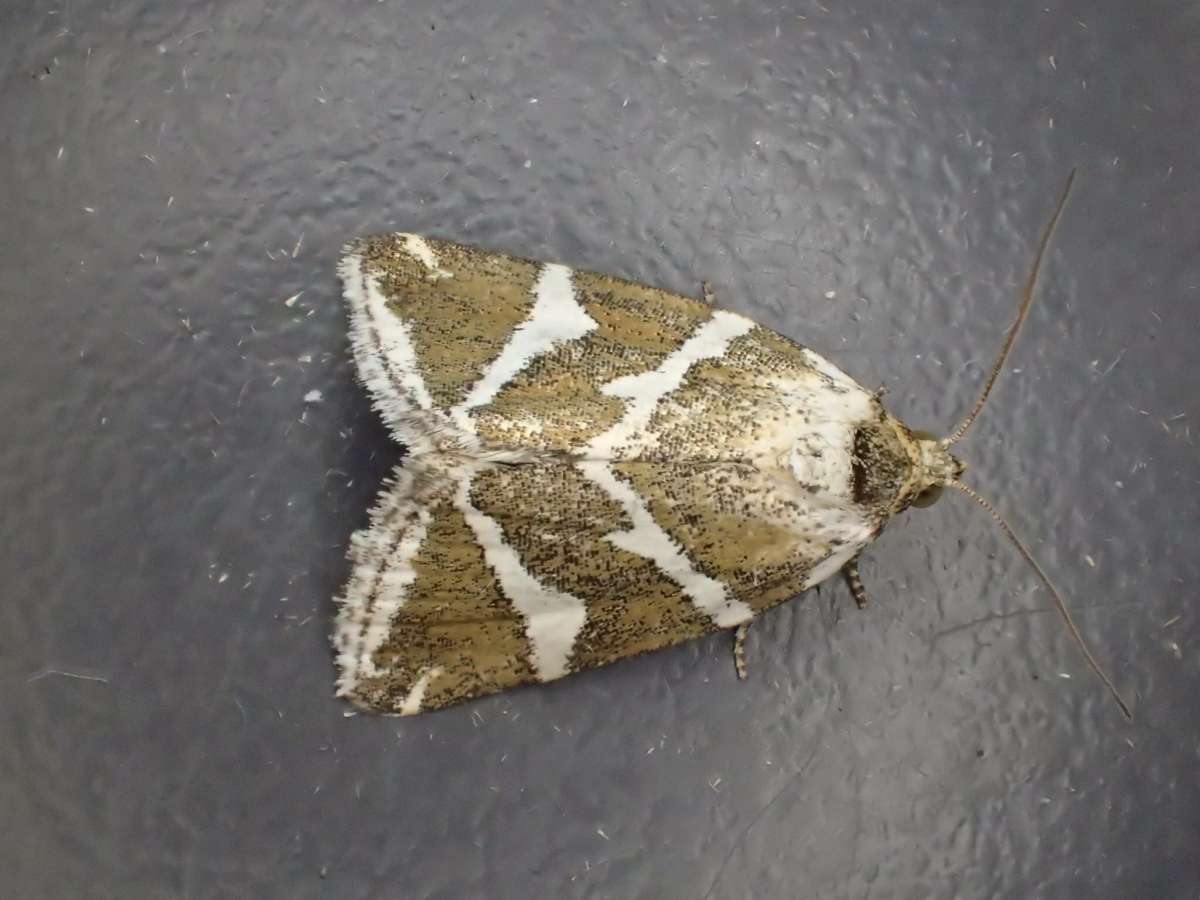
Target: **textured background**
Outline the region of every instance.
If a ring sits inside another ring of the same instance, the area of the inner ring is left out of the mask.
[[[1194,897],[1200,868],[1200,621],[1195,605],[1200,508],[1196,350],[1200,316],[1200,74],[1196,4],[1122,1],[795,3],[213,2],[7,2],[0,14],[0,584],[0,866],[7,896],[201,898]],[[342,551],[397,453],[353,379],[334,268],[339,245],[362,230],[400,227],[606,271],[690,293],[707,276],[724,303],[822,351],[866,385],[889,384],[891,408],[914,427],[947,430],[971,402],[1012,313],[1036,236],[1071,166],[1082,170],[1025,337],[991,406],[963,449],[973,481],[1005,510],[1070,598],[1086,634],[1136,708],[1128,726],[1068,640],[1045,595],[983,514],[958,496],[898,521],[864,558],[874,606],[859,614],[840,580],[777,610],[750,632],[750,681],[736,682],[725,636],[411,721],[353,716],[332,696],[331,599],[347,572]]]

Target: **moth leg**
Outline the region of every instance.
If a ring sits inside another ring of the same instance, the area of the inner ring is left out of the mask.
[[[706,280],[701,282],[702,292],[702,299],[705,304],[712,306],[716,304],[715,292],[710,282]]]
[[[843,568],[853,596],[859,609],[864,609],[868,604],[868,597],[858,571],[857,556],[847,562]]]
[[[735,668],[737,675],[740,680],[746,680],[747,674],[744,646],[749,627],[749,623],[744,623],[737,626],[735,630],[733,651]]]

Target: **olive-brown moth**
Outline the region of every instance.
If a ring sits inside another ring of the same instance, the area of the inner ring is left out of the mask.
[[[525,683],[551,680],[722,629],[736,629],[735,660],[742,676],[745,627],[756,615],[844,570],[860,606],[866,599],[855,565],[859,554],[899,512],[932,502],[946,485],[964,492],[989,511],[1047,587],[1087,658],[1128,716],[1128,709],[1092,657],[1049,579],[988,502],[960,480],[965,466],[949,452],[979,414],[1029,311],[1042,258],[1069,191],[1069,180],[1038,249],[1018,314],[978,403],[946,439],[912,430],[887,412],[878,393],[866,390],[819,354],[742,316],[699,300],[611,277],[409,234],[371,235],[348,246],[340,265],[358,374],[393,435],[407,450],[350,546],[351,576],[341,596],[335,635],[339,694],[372,711],[412,715]]]

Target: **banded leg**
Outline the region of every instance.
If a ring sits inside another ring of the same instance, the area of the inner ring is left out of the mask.
[[[847,562],[843,568],[853,596],[859,609],[864,609],[868,604],[868,598],[859,573],[856,556]]]
[[[711,283],[705,279],[701,284],[702,290],[702,301],[708,305],[714,306],[716,302],[715,293]]]
[[[733,651],[734,657],[735,668],[737,675],[740,680],[745,680],[747,677],[744,646],[749,627],[749,623],[744,623],[737,626],[735,630]]]

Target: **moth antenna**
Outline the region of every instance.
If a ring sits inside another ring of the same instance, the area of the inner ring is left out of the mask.
[[[1072,168],[1049,222],[1042,233],[1032,267],[1026,281],[1018,314],[1007,335],[999,355],[992,369],[980,396],[973,409],[953,432],[941,441],[943,446],[949,446],[961,440],[983,408],[998,378],[1015,342],[1017,335],[1028,315],[1035,297],[1035,289],[1045,253],[1067,201],[1077,170]]]
[[[1063,598],[1042,568],[993,505],[969,486],[957,480],[951,480],[946,483],[963,492],[990,514],[1020,554],[1033,569],[1052,596],[1059,613],[1065,623],[1069,633],[1077,644],[1090,667],[1105,685],[1127,719],[1133,719],[1130,709],[1109,677],[1103,670],[1093,655],[1075,623]]]

